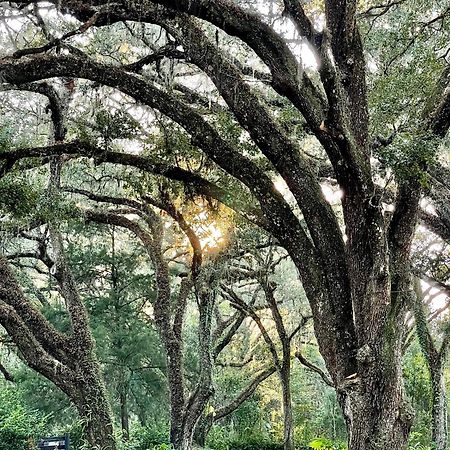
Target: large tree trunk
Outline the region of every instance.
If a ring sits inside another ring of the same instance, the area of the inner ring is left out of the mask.
[[[448,438],[448,424],[447,411],[446,392],[444,376],[443,365],[439,363],[430,366],[430,371],[432,387],[432,439],[436,450],[446,450]]]
[[[72,398],[78,411],[83,427],[85,437],[92,449],[97,450],[116,450],[116,445],[113,430],[113,424],[112,413],[107,398],[106,391],[103,380],[100,374],[100,368],[95,360],[81,361],[77,369],[76,385],[74,386],[75,392]]]
[[[94,450],[115,450],[116,446],[113,431],[113,426],[110,413],[106,404],[102,401],[96,390],[91,387],[80,390],[80,398],[77,400],[76,405],[83,427],[84,434],[90,446]]]
[[[378,345],[367,345],[359,349],[357,354],[358,366],[358,372],[346,378],[337,389],[338,396],[347,425],[348,433],[349,450],[379,450],[394,449],[399,450],[406,449],[410,430],[414,414],[405,396],[402,374],[401,333],[401,328],[395,325],[397,321],[388,322],[384,329],[384,340],[380,337]]]
[[[349,450],[385,450],[389,448],[399,450],[406,449],[409,434],[412,421],[412,416],[406,404],[400,379],[392,379],[390,385],[381,384],[379,378],[368,376],[363,383],[355,382],[354,386],[346,389],[345,393],[340,393],[340,400],[346,421],[349,436],[348,440]]]

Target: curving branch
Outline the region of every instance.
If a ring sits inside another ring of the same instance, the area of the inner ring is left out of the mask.
[[[70,347],[71,342],[69,338],[64,335],[48,322],[41,312],[36,308],[26,299],[11,270],[8,266],[7,260],[0,256],[0,299],[6,305],[4,309],[6,312],[6,306],[13,309],[17,315],[23,322],[29,331],[27,333],[33,333],[33,341],[38,342],[42,349],[49,354],[52,358],[70,366],[74,363],[67,355],[66,352]]]
[[[250,221],[267,230],[268,225],[260,209],[252,205],[253,199],[246,200],[249,196],[245,191],[236,196],[229,190],[225,189],[195,173],[169,164],[158,162],[151,158],[127,153],[108,151],[89,143],[78,141],[64,143],[60,143],[43,147],[16,149],[0,153],[0,159],[12,164],[21,159],[42,157],[45,165],[48,161],[44,158],[55,155],[78,155],[83,157],[94,158],[95,164],[107,163],[118,164],[133,167],[146,172],[180,182],[197,195],[214,198],[243,216]]]
[[[218,421],[223,418],[232,413],[240,407],[245,401],[251,397],[256,390],[259,385],[277,371],[274,366],[260,372],[236,398],[228,404],[217,409],[212,413],[214,421]]]
[[[325,383],[326,384],[331,387],[334,387],[334,384],[331,378],[322,369],[311,362],[302,354],[300,350],[295,351],[295,356],[299,361],[300,363],[312,371],[318,374]]]

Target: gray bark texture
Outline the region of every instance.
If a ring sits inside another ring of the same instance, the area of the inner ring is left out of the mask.
[[[94,351],[93,341],[86,323],[86,312],[80,303],[71,307],[71,320],[78,324],[72,335],[64,335],[57,331],[26,298],[4,259],[0,259],[0,322],[14,341],[27,365],[47,378],[63,391],[75,405],[82,421],[86,438],[93,449],[116,450],[112,424],[112,418],[101,374]]]

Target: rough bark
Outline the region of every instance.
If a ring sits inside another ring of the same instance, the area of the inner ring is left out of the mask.
[[[87,351],[89,345],[74,334],[67,336],[57,334],[39,312],[25,298],[23,293],[4,259],[0,259],[0,322],[16,344],[24,360],[28,365],[51,381],[69,397],[76,407],[84,427],[86,437],[92,448],[99,449],[116,450],[113,433],[111,414],[99,368],[93,350]],[[44,337],[34,332],[34,328],[38,329],[42,326],[52,333]],[[27,316],[22,316],[21,311],[13,306],[19,304],[27,305]],[[52,341],[52,335],[58,339]]]
[[[446,390],[443,365],[438,362],[434,364],[430,365],[430,370],[432,390],[432,440],[435,446],[436,450],[446,450],[448,445],[448,418],[447,409]]]
[[[74,401],[80,416],[84,433],[90,445],[94,449],[114,450],[116,446],[114,434],[112,417],[109,404],[107,400],[105,387],[103,381],[99,376],[99,369],[92,371],[93,360],[89,363],[80,363],[77,379],[79,383]]]
[[[387,353],[381,357],[373,354],[360,354],[361,364],[359,373],[338,387],[338,396],[347,424],[349,435],[349,449],[356,450],[375,449],[379,450],[389,448],[395,443],[395,448],[401,449],[406,448],[413,415],[405,398],[401,369],[400,351],[398,347],[393,353],[391,349],[386,348],[382,351]]]

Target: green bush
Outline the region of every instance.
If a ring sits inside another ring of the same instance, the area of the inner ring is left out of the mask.
[[[428,433],[423,433],[415,431],[414,431],[410,434],[408,446],[408,450],[432,450],[432,447],[428,445],[429,441],[428,437]]]
[[[317,438],[313,440],[308,444],[309,449],[310,448],[320,450],[346,450],[347,448],[346,444],[339,442],[333,441],[329,439],[325,438]]]
[[[45,427],[49,417],[42,414],[37,411],[26,408],[19,392],[8,388],[0,387],[0,450],[24,450],[29,448],[30,444],[37,441],[38,437],[45,433]]]
[[[275,442],[268,439],[260,438],[252,438],[254,439],[241,440],[237,439],[227,442],[227,450],[282,450],[283,446],[281,443]]]
[[[171,449],[168,429],[164,427],[158,429],[146,427],[134,427],[131,432],[130,440],[120,444],[120,450],[167,450]]]
[[[266,437],[255,435],[237,436],[222,432],[225,430],[216,429],[208,436],[207,447],[212,450],[283,450],[283,444]]]

